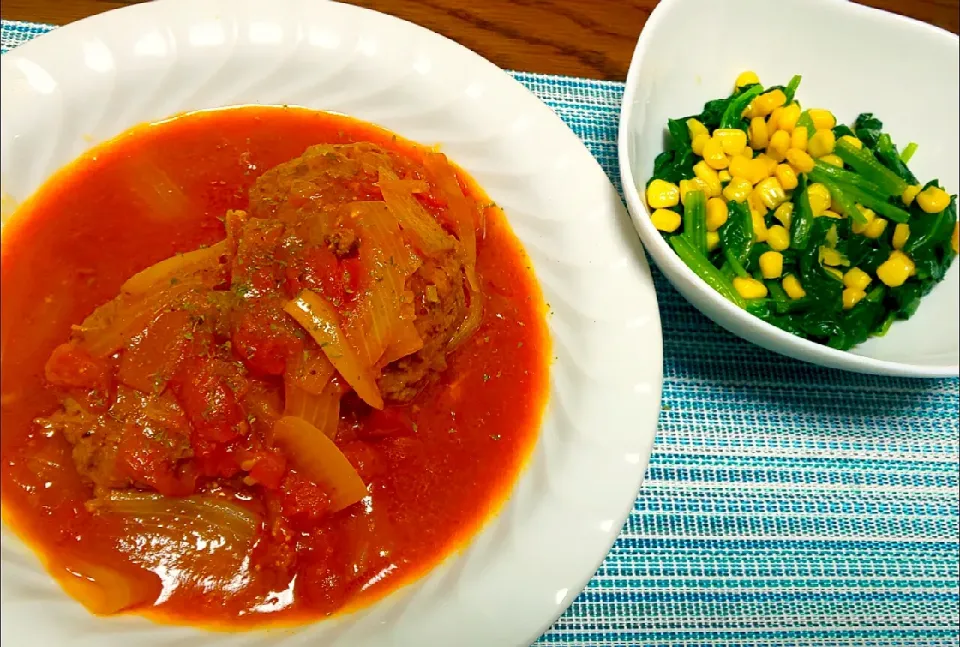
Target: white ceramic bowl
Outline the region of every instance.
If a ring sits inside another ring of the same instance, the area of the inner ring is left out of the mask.
[[[502,509],[473,540],[420,580],[359,611],[295,629],[217,634],[186,627],[156,625],[140,617],[94,618],[62,592],[23,544],[4,528],[0,558],[0,642],[3,646],[190,647],[407,646],[514,647],[534,641],[581,591],[607,553],[632,508],[652,448],[660,405],[662,366],[660,324],[652,279],[617,193],[590,152],[552,111],[503,71],[450,40],[395,18],[347,5],[307,0],[160,0],[110,12],[53,31],[4,55],[0,61],[0,189],[16,200],[27,198],[52,173],[88,148],[135,125],[183,111],[239,104],[293,104],[345,113],[374,122],[413,140],[438,145],[477,180],[503,209],[529,255],[552,313],[548,321],[553,344],[549,400],[535,448]]]
[[[725,0],[663,0],[650,17],[638,41],[626,83],[619,135],[619,159],[626,202],[644,245],[666,277],[698,309],[726,329],[765,348],[812,363],[860,372],[920,377],[957,375],[960,362],[960,261],[953,264],[946,279],[925,298],[913,319],[896,323],[885,337],[873,339],[845,353],[793,336],[748,314],[713,291],[675,255],[671,247],[653,226],[641,191],[652,173],[654,158],[663,150],[666,119],[699,113],[706,101],[729,94],[735,77],[744,70],[755,70],[765,85],[784,84],[796,73],[804,76],[797,97],[805,106],[830,108],[842,123],[849,123],[861,112],[874,112],[899,146],[916,141],[920,147],[910,166],[923,181],[938,177],[952,194],[960,190],[958,171],[959,118],[958,37],[920,22],[839,0]]]

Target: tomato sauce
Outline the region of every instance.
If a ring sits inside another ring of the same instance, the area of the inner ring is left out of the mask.
[[[84,505],[94,494],[75,469],[66,440],[31,422],[56,410],[59,400],[44,384],[44,364],[76,323],[116,295],[124,280],[164,258],[224,239],[224,212],[248,207],[248,190],[261,173],[300,154],[311,144],[368,141],[417,159],[423,150],[381,129],[344,117],[294,108],[246,107],[188,114],[137,128],[91,151],[55,175],[4,227],[2,251],[2,432],[1,441],[3,518],[38,551],[52,575],[81,599],[100,564],[136,579],[141,569],[130,560],[122,529],[91,513]],[[304,622],[370,602],[425,573],[475,534],[508,494],[535,441],[546,394],[549,347],[542,299],[527,258],[500,211],[460,173],[472,200],[484,206],[485,220],[476,263],[486,304],[481,328],[449,357],[449,369],[398,416],[392,408],[358,421],[341,420],[341,425],[366,425],[359,435],[369,440],[343,449],[371,489],[370,497],[299,536],[297,572],[280,577],[269,569],[250,568],[214,591],[178,585],[177,557],[172,551],[166,572],[150,572],[144,583],[159,584],[154,605],[132,609],[162,621],[234,629],[264,624]],[[310,500],[297,502],[309,513]],[[255,550],[271,551],[263,541]]]

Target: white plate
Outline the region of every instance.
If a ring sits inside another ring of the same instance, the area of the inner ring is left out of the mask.
[[[955,262],[943,282],[924,298],[916,315],[908,321],[895,323],[885,337],[871,339],[846,353],[789,334],[753,316],[721,297],[687,267],[653,226],[640,191],[652,173],[654,157],[663,150],[663,134],[668,118],[699,113],[705,101],[729,94],[737,74],[747,69],[756,70],[765,85],[786,84],[795,73],[804,76],[796,98],[805,106],[830,108],[842,123],[851,123],[860,112],[874,112],[900,147],[914,140],[920,147],[910,166],[923,182],[937,177],[951,194],[960,191],[960,163],[956,143],[960,137],[960,48],[957,36],[916,21],[849,2],[833,0],[778,0],[775,10],[767,0],[663,0],[649,18],[638,41],[627,80],[620,122],[619,155],[624,193],[644,245],[667,278],[698,309],[726,329],[765,348],[812,363],[860,372],[909,376],[957,376],[960,359],[960,262]],[[691,42],[710,55],[689,55]],[[730,38],[728,32],[733,25],[745,38]]]
[[[475,54],[425,29],[365,9],[311,0],[163,0],[104,14],[57,30],[2,56],[2,189],[18,200],[27,197],[53,172],[91,146],[134,125],[182,111],[236,104],[291,104],[346,113],[376,123],[416,141],[439,144],[502,206],[531,258],[548,303],[554,355],[547,412],[531,460],[501,512],[470,545],[420,581],[359,612],[293,630],[214,635],[186,627],[159,626],[137,617],[94,619],[61,591],[18,540],[5,531],[2,548],[2,644],[113,647],[175,645],[383,645],[513,647],[533,642],[581,591],[615,540],[634,501],[654,439],[662,376],[661,333],[653,283],[627,216],[613,187],[588,151],[560,119],[508,75]]]

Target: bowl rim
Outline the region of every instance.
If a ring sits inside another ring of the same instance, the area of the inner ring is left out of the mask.
[[[621,183],[625,200],[635,228],[645,247],[673,286],[674,281],[669,272],[676,272],[728,319],[742,322],[785,346],[791,346],[796,352],[790,355],[778,350],[770,351],[816,365],[855,372],[919,378],[960,376],[960,364],[940,365],[882,360],[832,348],[791,334],[753,315],[724,298],[676,256],[665,239],[652,225],[649,210],[634,181],[629,152],[631,111],[636,101],[640,71],[650,50],[650,35],[658,29],[669,13],[680,10],[688,0],[662,0],[651,13],[637,41],[626,78],[620,112],[617,142]],[[901,28],[919,30],[924,36],[948,40],[958,45],[958,36],[938,27],[904,16],[842,0],[807,0],[812,4],[818,3],[825,7],[845,6],[842,10],[898,24]],[[692,306],[719,325],[723,324],[691,301]],[[762,346],[749,335],[729,331],[753,344]],[[660,265],[667,258],[670,266],[668,271]]]

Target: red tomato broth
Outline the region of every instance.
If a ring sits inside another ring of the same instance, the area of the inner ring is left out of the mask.
[[[140,573],[146,599],[153,602],[164,582],[132,563],[122,548],[123,529],[83,507],[92,494],[70,461],[70,447],[60,435],[49,435],[30,421],[55,409],[56,397],[44,386],[44,364],[55,347],[66,339],[72,326],[114,295],[127,278],[155,261],[223,239],[223,212],[247,207],[247,191],[261,172],[302,153],[309,144],[369,141],[417,159],[423,150],[385,131],[349,118],[292,108],[246,107],[190,114],[135,129],[95,149],[55,175],[4,227],[2,254],[2,494],[4,518],[36,549],[50,570],[75,596],[89,597],[82,585],[90,564],[105,564],[125,573]],[[133,608],[158,620],[231,629],[267,623],[293,624],[368,603],[419,577],[469,539],[502,503],[534,444],[545,399],[549,344],[542,299],[524,252],[498,209],[488,205],[476,263],[486,299],[482,327],[449,358],[450,368],[409,406],[388,408],[383,414],[359,420],[342,418],[337,442],[370,487],[372,497],[321,522],[320,530],[300,537],[295,581],[252,568],[236,576],[232,589],[206,595],[190,588],[175,588],[158,606]],[[347,584],[344,573],[361,559],[374,578]],[[310,492],[307,488],[289,499],[292,514],[310,510]],[[489,199],[460,172],[458,177],[474,201],[487,206]],[[252,564],[270,564],[270,540],[258,543]],[[441,216],[443,205],[426,205]]]

